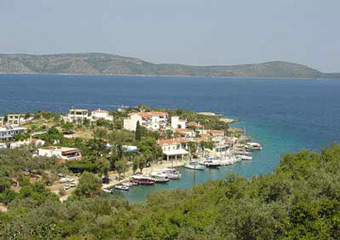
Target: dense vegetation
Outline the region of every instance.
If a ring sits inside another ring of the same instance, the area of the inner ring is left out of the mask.
[[[233,175],[229,175],[224,179],[216,181],[187,190],[180,190],[158,193],[153,195],[143,204],[130,204],[123,200],[96,194],[98,180],[92,174],[86,174],[82,180],[82,186],[89,184],[93,191],[79,189],[78,194],[63,204],[39,183],[29,183],[23,178],[21,192],[12,194],[11,199],[7,201],[8,213],[0,213],[0,238],[5,239],[155,239],[281,239],[289,240],[296,239],[340,239],[340,144],[335,144],[319,153],[305,150],[295,154],[287,154],[282,156],[281,162],[277,170],[270,175],[255,177],[249,180]],[[0,152],[1,167],[4,161],[9,162],[7,150]],[[4,185],[1,189],[1,200],[8,189],[9,185]]]
[[[303,65],[280,61],[276,61],[257,64],[250,64],[227,66],[194,66],[175,64],[154,64],[140,59],[100,53],[87,53],[85,54],[66,54],[44,55],[12,54],[0,54],[0,73],[53,73],[86,74],[139,75],[159,75],[182,76],[219,77],[270,77],[293,78],[321,78],[340,79],[340,73],[329,74],[321,72]]]

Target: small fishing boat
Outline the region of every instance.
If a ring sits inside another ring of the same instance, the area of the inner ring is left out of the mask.
[[[112,193],[112,190],[110,189],[103,189],[103,192],[111,194],[109,193]]]
[[[182,176],[180,172],[175,169],[171,168],[166,168],[164,169],[163,169],[162,173],[166,174],[170,180],[179,180],[181,177]]]
[[[153,178],[148,176],[140,175],[132,175],[131,177],[131,181],[139,185],[154,185],[156,184],[156,180]]]
[[[116,184],[115,189],[119,190],[128,191],[129,190],[129,186],[128,186],[124,184],[119,184],[121,185],[117,185]]]
[[[204,170],[205,168],[206,167],[202,165],[197,162],[193,161],[190,161],[192,162],[188,162],[187,165],[186,163],[184,167],[189,169],[196,170]]]
[[[169,180],[168,175],[164,173],[158,172],[152,172],[150,175],[151,177],[155,179],[157,183],[167,183]]]

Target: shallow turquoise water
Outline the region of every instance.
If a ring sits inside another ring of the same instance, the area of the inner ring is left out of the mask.
[[[340,142],[340,81],[324,80],[278,79],[195,78],[110,76],[32,75],[0,75],[0,115],[9,112],[21,112],[43,110],[65,112],[71,107],[83,107],[91,109],[100,108],[107,109],[114,108],[122,104],[131,106],[145,104],[155,107],[174,108],[180,107],[195,111],[210,111],[223,113],[227,116],[236,118],[241,121],[238,125],[246,128],[247,134],[263,145],[263,151],[255,154],[253,160],[239,163],[219,170],[208,170],[204,172],[197,173],[195,182],[193,173],[189,170],[181,169],[183,176],[182,180],[154,186],[136,187],[125,193],[118,193],[133,201],[144,200],[148,194],[157,191],[179,188],[189,188],[196,184],[200,184],[210,180],[224,177],[227,172],[234,172],[246,177],[270,173],[276,168],[279,162],[280,155],[287,152],[294,152],[303,148],[319,150],[335,141]]]

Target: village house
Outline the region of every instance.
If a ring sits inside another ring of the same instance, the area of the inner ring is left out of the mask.
[[[211,136],[213,141],[221,141],[225,136],[225,131],[221,130],[215,130],[209,129],[205,131],[207,132],[206,133],[210,135]]]
[[[186,129],[186,124],[187,120],[183,120],[179,118],[181,117],[177,116],[172,116],[171,119],[171,127],[174,129]]]
[[[27,139],[22,141],[10,142],[9,144],[9,148],[12,149],[23,146],[26,146],[31,144],[35,146],[36,147],[40,147],[44,145],[45,143],[45,141],[39,139],[33,138],[29,138],[31,139]]]
[[[204,134],[204,126],[198,123],[194,122],[190,122],[187,124],[188,128],[191,128],[198,132],[200,133],[198,134]]]
[[[136,130],[137,122],[139,122],[141,126],[142,126],[150,130],[163,130],[167,127],[168,121],[168,113],[164,112],[141,112],[137,113],[130,113],[128,118],[125,118],[124,121],[123,125],[124,129],[131,131],[135,131]]]
[[[103,119],[109,121],[113,121],[113,116],[109,115],[109,111],[100,109],[98,109],[93,111],[92,110],[91,116],[93,120]]]
[[[24,114],[8,114],[7,117],[7,125],[16,126],[20,126],[22,121],[23,121],[24,117]]]
[[[67,120],[69,122],[83,122],[85,119],[90,120],[89,113],[90,112],[86,109],[70,109],[67,116],[65,120]]]
[[[194,130],[190,129],[177,129],[176,128],[175,133],[177,133],[183,137],[188,138],[195,138],[196,136],[196,132]]]
[[[171,139],[161,139],[157,141],[157,143],[162,149],[164,155],[167,160],[173,159],[177,160],[178,158],[183,159],[183,157],[189,154],[187,150],[186,151],[187,147],[188,140],[185,138],[175,138]]]
[[[26,128],[19,127],[8,126],[0,128],[0,141],[11,141],[15,139],[13,138],[17,135],[24,133],[25,129]]]
[[[40,156],[51,157],[55,157],[59,158],[59,161],[60,163],[68,161],[82,160],[82,157],[81,150],[76,148],[72,148],[56,146],[49,146],[47,147],[39,148],[37,151],[37,155]]]

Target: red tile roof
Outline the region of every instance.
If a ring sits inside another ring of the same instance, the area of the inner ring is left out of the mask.
[[[173,138],[171,139],[161,139],[157,141],[157,144],[161,146],[168,145],[179,144],[187,142],[190,142],[190,140],[186,138]]]
[[[204,126],[198,123],[194,122],[189,122],[187,125],[191,127],[199,128],[203,128]]]
[[[110,112],[106,110],[96,109],[98,110],[94,110],[93,112],[98,113],[108,113]]]

